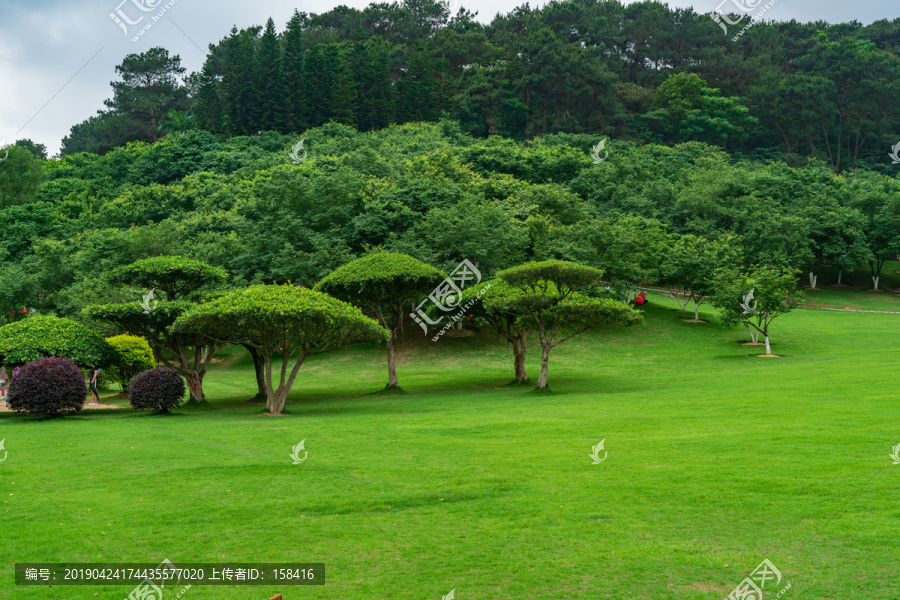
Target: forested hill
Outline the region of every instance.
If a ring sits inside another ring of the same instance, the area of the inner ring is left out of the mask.
[[[52,162],[34,159],[27,148],[11,147],[9,157],[0,167],[0,258],[0,313],[19,319],[21,307],[80,319],[83,307],[104,302],[139,301],[148,291],[110,286],[105,277],[113,268],[156,255],[183,255],[226,269],[230,286],[284,281],[311,286],[348,261],[377,249],[406,253],[448,271],[465,258],[478,265],[485,277],[528,260],[559,258],[601,267],[617,290],[629,290],[637,281],[664,282],[674,259],[686,255],[703,262],[706,242],[726,244],[735,252],[732,266],[766,264],[812,273],[828,284],[841,268],[845,283],[853,279],[863,284],[900,250],[900,180],[860,168],[840,175],[820,161],[796,169],[781,162],[737,160],[720,148],[694,141],[672,147],[611,140],[601,152],[596,149],[597,135],[554,133],[526,143],[495,136],[479,139],[463,133],[454,120],[437,123],[408,123],[365,133],[335,122],[305,131],[304,149],[297,148],[297,137],[268,132],[222,140],[204,130],[167,135],[155,144],[135,142],[101,156],[83,153]],[[8,185],[12,174],[20,186]]]
[[[444,117],[458,121],[461,131],[479,137],[496,134],[521,140],[558,132],[587,133],[640,143],[704,142],[739,156],[801,165],[814,156],[838,172],[859,167],[892,173],[886,155],[900,134],[900,19],[868,25],[787,22],[759,23],[744,31],[748,16],[735,26],[689,9],[672,9],[655,1],[623,5],[616,0],[569,0],[534,9],[525,5],[482,25],[464,8],[454,13],[436,0],[405,0],[399,4],[378,3],[361,10],[341,6],[322,14],[295,13],[289,23],[236,27],[210,50],[202,72],[185,75],[179,59],[160,47],[123,60],[106,110],[74,128],[63,144],[63,156],[84,151],[102,153],[134,140],[153,142],[166,133],[198,128],[220,136],[250,135],[263,131],[298,134],[331,121],[366,131],[409,122],[434,121]]]

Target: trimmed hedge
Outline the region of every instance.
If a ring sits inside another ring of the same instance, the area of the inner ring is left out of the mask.
[[[116,352],[104,339],[89,329],[74,321],[52,316],[33,316],[24,320],[0,327],[0,362],[8,366],[14,366],[52,356],[69,358],[82,368],[100,367],[105,369],[116,361]]]
[[[134,376],[142,371],[153,368],[157,365],[151,348],[144,337],[128,335],[113,336],[105,339],[118,354],[118,360],[116,364],[108,369],[107,373],[111,379],[117,382],[121,385],[123,392],[127,394],[129,385]]]
[[[182,402],[186,394],[186,388],[181,376],[175,370],[163,368],[154,368],[139,373],[133,378],[129,387],[129,402],[133,408],[141,410],[148,409],[160,413],[176,407]]]
[[[80,411],[88,394],[86,380],[81,371],[70,358],[49,357],[25,364],[10,381],[8,395],[10,406],[13,410],[45,415],[54,416],[66,411]]]

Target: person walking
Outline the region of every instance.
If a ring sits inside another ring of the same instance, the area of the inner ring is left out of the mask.
[[[90,383],[90,387],[92,396],[92,400],[91,405],[97,405],[99,402],[98,385],[99,377],[103,370],[95,367],[91,372]]]

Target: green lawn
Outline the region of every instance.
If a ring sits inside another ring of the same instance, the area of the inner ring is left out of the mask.
[[[766,557],[792,586],[782,598],[897,599],[900,546],[899,465],[891,465],[890,448],[900,442],[900,412],[894,363],[900,349],[900,315],[801,310],[775,321],[772,342],[778,360],[752,357],[763,350],[738,344],[747,332],[720,328],[707,306],[700,315],[711,323],[685,323],[660,296],[652,295],[643,327],[580,336],[552,353],[549,396],[506,384],[512,377],[512,354],[491,335],[409,343],[401,355],[400,376],[406,395],[378,395],[386,380],[382,348],[360,346],[309,360],[281,418],[262,416],[262,405],[246,403],[254,388],[249,360],[237,353],[226,355],[206,381],[211,406],[158,418],[129,410],[85,411],[74,417],[43,422],[0,414],[0,433],[10,457],[0,465],[1,598],[125,598],[130,587],[14,587],[13,562],[204,561],[325,562],[326,587],[193,587],[182,596],[189,600],[286,598],[437,600],[454,589],[457,600],[595,598],[722,599]],[[309,459],[294,466],[288,453],[303,438]],[[588,454],[604,438],[609,458],[595,466]],[[539,374],[534,341],[528,366],[533,379]],[[843,305],[867,294],[860,290],[841,296]]]

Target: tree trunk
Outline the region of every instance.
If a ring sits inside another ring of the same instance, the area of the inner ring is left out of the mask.
[[[387,343],[388,364],[389,378],[387,386],[389,388],[399,388],[399,383],[396,369],[395,358],[395,339],[396,331],[392,331]]]
[[[694,319],[697,320],[699,320],[699,304],[695,298],[695,315]]]
[[[526,354],[525,341],[520,338],[518,341],[513,341],[514,364],[515,370],[515,377],[516,383],[523,383],[528,381],[528,377],[525,368],[525,360]]]
[[[872,277],[874,284],[874,289],[877,290],[878,290],[878,288],[880,277],[878,276],[874,276]]]
[[[749,335],[750,333],[751,340],[753,343],[757,343],[760,333],[756,330],[755,330],[748,325],[746,325]]]
[[[765,335],[765,340],[766,354],[770,356],[771,352],[770,343],[768,335]]]
[[[537,383],[537,389],[547,389],[548,376],[549,348],[546,344],[542,344],[541,369],[539,379]]]
[[[810,289],[816,289],[817,276],[811,271],[810,270],[809,275]]]
[[[842,284],[841,283],[842,277],[842,270],[843,269],[839,270],[838,285]]]
[[[244,347],[247,349],[251,356],[253,362],[258,391],[253,400],[263,400],[267,398],[267,394],[265,374],[265,363],[263,358],[255,347],[245,345]]]
[[[205,402],[202,387],[202,379],[199,373],[193,369],[186,369],[182,371],[187,382],[191,399],[199,403]]]

